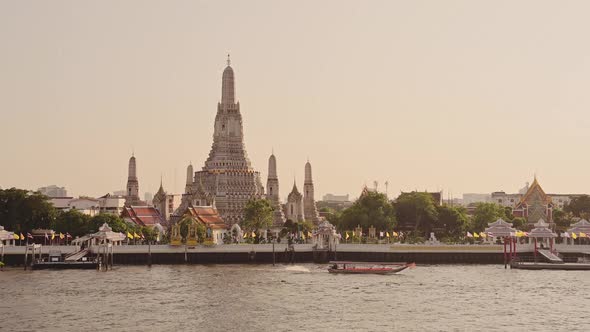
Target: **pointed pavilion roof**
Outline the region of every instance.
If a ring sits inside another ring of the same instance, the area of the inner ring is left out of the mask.
[[[496,221],[488,224],[489,227],[485,229],[485,233],[491,234],[491,236],[498,237],[504,237],[513,236],[513,235],[516,231],[513,227],[512,229],[512,224],[507,222],[500,218]]]
[[[534,224],[535,228],[530,231],[528,235],[528,237],[535,238],[552,238],[557,237],[557,234],[552,231],[547,227],[549,225],[541,218],[536,224]]]
[[[590,222],[584,219],[582,219],[570,226],[572,227],[567,230],[568,233],[574,232],[576,233],[583,232],[589,234],[590,232]]]

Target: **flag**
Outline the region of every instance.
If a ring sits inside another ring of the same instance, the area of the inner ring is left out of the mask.
[[[587,234],[586,233],[581,232],[579,233],[579,237],[583,238],[581,237],[587,237]]]
[[[133,235],[129,232],[127,232],[127,236],[129,239],[133,239]]]
[[[393,234],[394,237],[398,237],[400,235],[398,233],[394,231]]]
[[[60,239],[64,239],[65,235],[60,232],[59,235]]]
[[[468,231],[466,235],[468,238],[472,238],[473,236],[474,235],[469,232]]]
[[[487,236],[484,232],[480,232],[479,234],[481,238],[486,238]]]
[[[247,238],[247,233],[244,233],[243,238]]]
[[[51,236],[51,240],[54,240],[55,238],[55,233],[52,233]]]
[[[570,236],[567,232],[564,232],[562,235],[562,237],[567,238],[571,237]]]
[[[308,237],[312,237],[312,233],[308,231],[307,234]]]
[[[45,232],[45,239],[49,239],[47,232],[46,234]]]
[[[304,241],[306,238],[304,233],[300,234],[303,236],[301,236]]]
[[[25,240],[25,238],[23,234],[21,232],[20,234],[20,240]]]
[[[137,239],[141,237],[135,232],[134,231],[133,236],[136,240]]]
[[[386,232],[386,237],[389,238],[390,236],[389,232]]]
[[[19,240],[20,238],[18,234],[14,233],[13,236],[13,237],[15,240]]]
[[[349,235],[347,231],[345,234],[345,239],[348,240],[349,239]]]
[[[33,239],[33,236],[29,233],[27,233],[27,238],[32,239]]]
[[[489,232],[488,231],[488,235],[487,233],[488,237],[493,237],[494,236],[493,233]]]
[[[66,236],[68,239],[73,237],[69,234],[69,231],[68,233],[67,231]]]
[[[572,232],[571,235],[572,238],[575,239],[578,237],[575,232]]]
[[[156,242],[159,242],[160,240],[160,235],[161,234],[157,233]]]
[[[480,237],[478,233],[476,232],[474,232],[473,235],[474,238],[479,238]]]
[[[384,235],[384,234],[381,230],[380,232],[380,237],[383,237]]]
[[[142,234],[144,233],[140,233],[140,237],[141,239],[145,239],[144,235]]]
[[[255,232],[252,231],[251,236],[254,238],[256,238],[256,236]]]

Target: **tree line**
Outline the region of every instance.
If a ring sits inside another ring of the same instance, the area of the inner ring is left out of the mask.
[[[51,229],[58,233],[69,233],[73,238],[96,232],[105,223],[109,225],[114,232],[143,234],[146,238],[151,239],[155,237],[154,230],[148,227],[143,227],[125,222],[120,216],[109,214],[99,214],[91,217],[76,210],[61,211],[56,209],[50,201],[48,197],[37,192],[14,188],[0,190],[0,225],[4,226],[6,230],[26,234],[35,229]]]

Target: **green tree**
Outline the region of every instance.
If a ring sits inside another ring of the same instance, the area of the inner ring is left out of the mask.
[[[352,230],[359,225],[363,228],[366,229],[372,226],[379,230],[391,230],[395,226],[396,220],[395,211],[393,206],[387,198],[385,194],[370,191],[357,199],[352,206],[342,211],[342,213],[337,224],[341,231]]]
[[[264,199],[250,199],[246,204],[244,211],[244,220],[241,225],[244,230],[251,231],[258,233],[259,230],[264,230],[272,226],[273,220],[273,213],[274,209],[268,200]]]
[[[57,212],[47,197],[37,192],[33,192],[26,190],[11,188],[9,189],[0,189],[0,225],[2,225],[8,230],[19,232],[27,232],[33,229],[41,228],[45,229],[49,228],[56,216]]]
[[[481,232],[491,223],[495,221],[499,218],[506,219],[506,213],[504,207],[501,206],[495,203],[489,203],[481,202],[476,204],[476,207],[474,212],[473,217],[472,231],[477,232]]]
[[[442,235],[447,237],[458,238],[465,234],[469,226],[469,219],[465,208],[446,205],[442,205],[437,208],[438,212],[438,225],[445,230]]]
[[[402,193],[395,202],[395,208],[397,215],[397,220],[401,223],[413,226],[415,232],[425,235],[432,231],[432,228],[436,226],[438,219],[438,212],[433,197],[429,193],[417,192],[412,192],[408,193]]]
[[[558,209],[554,209],[553,212],[553,220],[555,223],[556,227],[555,231],[557,231],[560,233],[567,231],[567,230],[571,225],[573,221],[574,217],[572,212],[567,212],[563,210]]]
[[[83,236],[87,234],[96,232],[98,230],[94,226],[90,221],[90,216],[84,214],[76,210],[72,209],[73,210],[64,211],[60,212],[53,222],[51,227],[54,231],[59,232],[65,234],[66,232],[74,237]]]
[[[583,218],[588,220],[590,217],[590,196],[586,195],[582,195],[572,198],[571,200],[564,208],[564,212],[571,213],[575,217]]]

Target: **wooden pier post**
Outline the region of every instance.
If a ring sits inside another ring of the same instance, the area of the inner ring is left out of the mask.
[[[504,264],[505,270],[507,267],[507,252],[506,237],[504,237],[503,242],[503,249],[504,249],[503,253],[504,255],[503,254],[504,260]]]
[[[152,263],[151,250],[151,240],[148,240],[148,267],[151,267]]]

